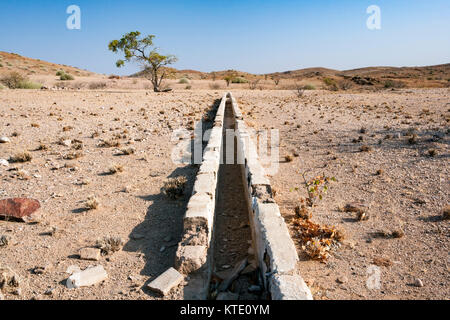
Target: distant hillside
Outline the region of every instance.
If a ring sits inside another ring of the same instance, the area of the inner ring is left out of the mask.
[[[233,70],[226,70],[207,73],[194,70],[178,70],[174,68],[165,68],[169,79],[177,79],[186,78],[192,80],[220,80],[230,74],[251,81],[259,79],[264,80],[266,84],[276,82],[272,80],[281,79],[281,84],[289,82],[292,84],[297,83],[304,85],[309,84],[313,87],[320,88],[329,88],[346,89],[356,87],[366,88],[393,87],[450,87],[450,63],[436,66],[414,67],[369,67],[342,71],[318,67],[265,74],[254,74]],[[15,54],[0,51],[0,76],[15,71],[29,76],[36,75],[55,75],[58,70],[62,70],[76,77],[90,77],[98,74],[70,66],[62,65],[25,57]],[[148,71],[141,71],[129,77],[148,77]]]
[[[91,76],[96,74],[89,71],[83,70],[70,66],[63,65],[46,62],[41,60],[24,57],[14,53],[9,53],[0,51],[0,76],[14,71],[30,76],[33,75],[55,75],[58,70],[63,70],[67,73],[77,76],[86,77]]]
[[[369,67],[342,71],[318,67],[266,74],[259,75],[238,71],[231,70],[206,73],[193,70],[179,70],[172,68],[166,68],[170,78],[175,79],[187,78],[194,80],[209,79],[223,79],[226,75],[231,73],[238,77],[244,78],[249,81],[257,79],[266,80],[281,79],[295,81],[300,83],[310,82],[315,84],[324,82],[340,84],[346,87],[352,86],[373,87],[450,87],[450,63],[441,65],[420,67]],[[145,77],[147,74],[146,70],[130,76],[133,77]]]

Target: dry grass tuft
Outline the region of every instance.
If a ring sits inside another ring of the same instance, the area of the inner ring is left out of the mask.
[[[165,195],[174,200],[180,198],[184,195],[184,189],[187,182],[187,181],[186,177],[182,176],[178,176],[180,177],[172,178],[168,179],[164,184],[163,188],[162,189]]]
[[[24,151],[16,153],[14,156],[11,156],[9,161],[13,163],[21,163],[30,162],[32,159],[31,153]]]
[[[103,255],[108,255],[117,252],[121,250],[124,244],[123,240],[121,238],[117,237],[105,237],[102,239],[97,240],[96,247],[100,249],[101,249]]]
[[[121,165],[115,164],[111,166],[108,170],[109,174],[115,174],[124,172],[124,167]]]
[[[95,196],[90,196],[87,200],[85,204],[86,209],[90,210],[94,210],[98,209],[98,208],[100,204],[97,198],[93,197]]]
[[[371,152],[373,150],[372,147],[371,147],[367,145],[364,145],[360,147],[360,152]]]
[[[122,155],[131,155],[135,153],[136,152],[135,149],[130,147],[131,148],[124,148],[120,150]]]

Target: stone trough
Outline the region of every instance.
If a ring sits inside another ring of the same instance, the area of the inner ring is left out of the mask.
[[[209,298],[209,287],[214,264],[214,241],[216,201],[221,190],[218,190],[218,177],[222,156],[225,108],[231,108],[234,119],[235,134],[237,143],[237,160],[240,165],[246,198],[252,237],[252,245],[256,258],[264,288],[272,300],[312,300],[311,292],[297,271],[298,254],[278,206],[273,199],[270,183],[265,174],[264,169],[260,164],[255,143],[249,132],[233,94],[229,93],[224,95],[217,111],[215,121],[194,186],[193,193],[188,204],[184,220],[184,232],[183,239],[179,244],[176,256],[175,267],[178,271],[188,277],[188,284],[184,290],[184,299],[189,300],[204,300]]]

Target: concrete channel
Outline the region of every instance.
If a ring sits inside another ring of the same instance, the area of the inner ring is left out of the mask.
[[[288,300],[313,300],[309,289],[297,271],[298,255],[286,225],[272,196],[271,186],[258,159],[257,150],[236,101],[231,93],[227,93],[222,98],[208,142],[184,219],[184,234],[176,255],[175,268],[187,277],[188,283],[184,289],[184,299],[189,300],[253,300],[257,299]]]

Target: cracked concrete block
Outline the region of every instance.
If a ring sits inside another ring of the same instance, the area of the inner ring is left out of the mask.
[[[249,183],[253,186],[260,185],[270,185],[270,183],[269,179],[265,176],[265,172],[263,167],[257,162],[252,162],[254,163],[248,162],[248,167],[250,175],[251,182]]]
[[[192,196],[188,204],[186,213],[184,219],[185,228],[190,225],[194,225],[203,226],[208,229],[211,229],[213,209],[213,202],[210,195],[206,193],[197,193]]]
[[[97,248],[81,248],[79,252],[80,259],[85,260],[99,261],[101,257],[101,250]]]
[[[310,290],[300,275],[274,275],[270,281],[270,289],[272,300],[313,300]]]
[[[100,265],[95,267],[89,268],[83,271],[72,274],[66,281],[66,286],[70,289],[91,286],[103,281],[107,279],[108,275],[103,266]]]
[[[168,294],[171,290],[179,285],[184,279],[183,275],[173,268],[170,268],[149,284],[148,287],[151,290],[163,295],[164,296]]]
[[[176,253],[175,264],[175,268],[180,272],[187,275],[200,269],[203,267],[207,260],[207,250],[206,246],[184,246],[180,245]]]
[[[205,193],[210,194],[211,198],[215,196],[216,192],[216,189],[217,181],[213,173],[209,173],[205,174],[197,175],[197,177],[196,181],[194,185],[194,194],[199,193]]]
[[[256,200],[253,204],[253,209],[255,212],[255,223],[256,233],[259,233],[259,241],[256,242],[260,262],[264,260],[264,254],[267,253],[270,263],[270,270],[282,273],[288,273],[295,270],[298,259],[298,255],[294,244],[291,238],[287,227],[284,220],[281,216],[278,205],[274,203],[261,203]]]
[[[200,167],[198,175],[199,174],[212,173],[215,177],[217,179],[218,172],[220,164],[217,162],[210,160],[205,160]]]

